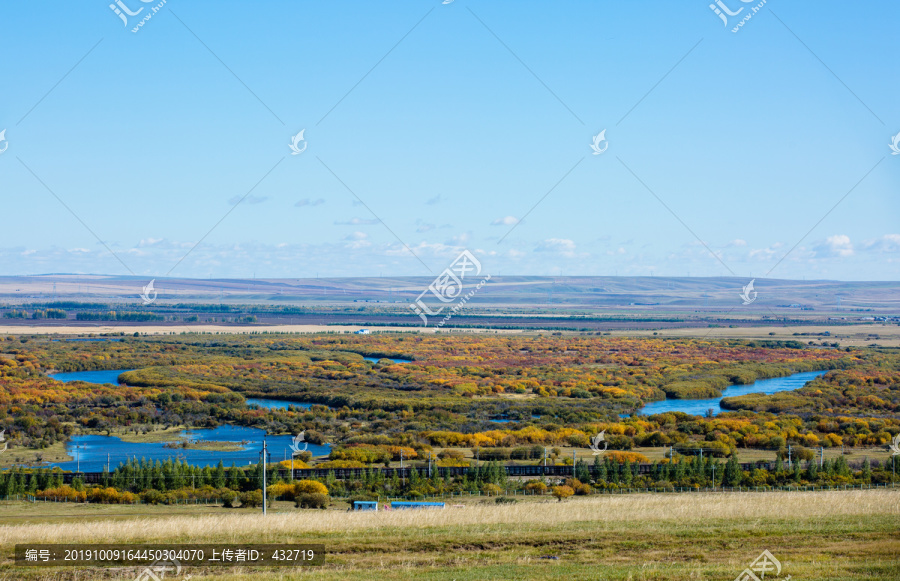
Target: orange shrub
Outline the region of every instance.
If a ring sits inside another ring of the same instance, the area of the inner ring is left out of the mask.
[[[63,485],[59,487],[42,491],[39,491],[34,495],[38,498],[43,498],[63,500],[64,499],[70,502],[86,502],[87,496],[87,491],[77,491],[69,485]]]
[[[539,481],[531,481],[525,484],[525,490],[533,493],[542,495],[546,493],[548,487],[543,483]]]
[[[564,486],[557,486],[553,487],[552,492],[553,496],[557,498],[561,502],[565,498],[572,496],[575,492],[571,487],[563,485]]]

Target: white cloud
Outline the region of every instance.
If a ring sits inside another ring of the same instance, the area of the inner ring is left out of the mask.
[[[491,222],[491,225],[497,226],[504,225],[508,226],[518,224],[519,220],[512,216],[508,216],[496,219]]]
[[[369,234],[357,231],[344,237],[347,242],[346,247],[353,249],[359,249],[371,246],[371,242],[367,240]]]
[[[848,235],[831,235],[824,242],[817,245],[813,248],[816,258],[847,257],[854,255],[854,247]]]
[[[896,253],[900,252],[900,234],[888,234],[879,238],[865,241],[862,246],[863,250],[871,252],[890,253]]]
[[[770,260],[777,256],[781,256],[784,243],[778,242],[768,247],[761,249],[754,249],[749,252],[749,257],[761,260]]]
[[[471,233],[465,232],[453,237],[445,242],[446,245],[454,247],[460,247],[464,246],[468,243],[471,238]]]
[[[550,252],[559,254],[566,257],[576,257],[576,245],[572,240],[566,239],[551,238],[543,241],[535,249],[536,252]]]

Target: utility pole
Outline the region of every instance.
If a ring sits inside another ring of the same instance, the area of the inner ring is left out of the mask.
[[[789,455],[788,460],[788,464],[789,468],[792,468],[792,461],[791,457],[792,449],[790,445],[789,446],[788,451]]]
[[[573,470],[572,474],[574,479],[576,476],[576,472],[577,454],[577,450],[573,450]]]
[[[821,447],[820,445],[820,468],[823,467],[824,463],[824,447]]]
[[[263,515],[267,515],[267,498],[266,475],[267,446],[266,437],[264,437],[262,452],[262,507]]]
[[[715,491],[716,487],[715,474],[715,470],[717,462],[713,462],[712,465],[712,477],[713,491]]]

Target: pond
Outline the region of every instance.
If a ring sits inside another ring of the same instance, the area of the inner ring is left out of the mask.
[[[184,430],[179,435],[193,440],[243,443],[241,450],[231,452],[198,450],[165,447],[165,442],[132,443],[124,441],[117,437],[94,435],[73,436],[67,444],[66,451],[74,460],[49,465],[72,471],[79,469],[84,472],[101,472],[109,460],[111,469],[131,458],[163,461],[176,458],[195,466],[216,466],[220,459],[227,468],[233,463],[238,467],[258,462],[264,433],[262,429],[225,425],[216,428]],[[271,435],[266,438],[271,461],[276,462],[290,459],[291,435]],[[330,446],[307,444],[307,450],[316,457],[330,454]]]
[[[771,394],[784,391],[792,391],[800,388],[810,381],[827,373],[827,371],[814,371],[812,372],[803,372],[784,377],[760,380],[748,385],[737,385],[726,388],[721,397],[706,399],[668,399],[649,403],[639,410],[640,415],[650,415],[676,411],[699,416],[703,416],[711,409],[714,416],[726,410],[721,407],[720,402],[725,397],[732,397],[758,393]]]
[[[309,409],[314,405],[325,405],[308,402],[282,400],[259,398],[247,398],[246,402],[248,406],[252,405],[267,409],[287,409],[291,406],[304,409]]]
[[[127,369],[121,369],[119,370],[103,370],[57,373],[48,375],[51,378],[62,382],[81,381],[97,384],[108,384],[119,385],[118,377],[120,374],[133,370]]]
[[[377,363],[382,359],[387,359],[395,363],[409,363],[413,361],[409,359],[390,358],[386,357],[379,358],[370,357],[364,357],[365,360],[370,362]]]

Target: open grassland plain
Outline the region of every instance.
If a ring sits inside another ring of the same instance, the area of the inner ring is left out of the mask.
[[[806,343],[812,340],[816,343],[837,343],[842,347],[863,347],[875,345],[885,347],[900,347],[900,325],[880,323],[856,323],[843,325],[803,324],[742,327],[738,326],[725,326],[715,327],[701,326],[638,330],[610,331],[611,336],[763,340],[798,340]],[[255,334],[274,333],[297,334],[326,333],[355,333],[367,325],[308,325],[290,324],[241,326],[224,324],[172,324],[164,325],[145,324],[141,325],[93,326],[0,325],[0,335],[31,335],[96,336],[121,333],[128,336],[137,333],[144,336],[163,335],[181,335],[187,333],[225,334]],[[454,331],[469,334],[534,335],[536,331],[517,329],[465,329]],[[430,335],[440,331],[434,328],[418,328],[388,326],[379,326],[377,331],[386,332]],[[568,331],[565,335],[578,335]]]
[[[145,512],[128,518],[119,506],[106,518],[73,520],[47,517],[43,522],[0,524],[1,580],[135,579],[136,571],[103,569],[89,570],[17,568],[10,560],[16,543],[316,543],[326,545],[325,565],[313,568],[237,569],[193,569],[182,572],[193,580],[218,579],[237,581],[312,579],[336,580],[373,579],[539,580],[554,579],[593,580],[635,580],[734,579],[766,549],[782,563],[780,579],[831,581],[855,579],[900,580],[900,490],[859,490],[836,492],[717,493],[603,496],[557,502],[522,502],[512,505],[470,504],[463,508],[408,512],[351,513],[339,510],[271,512],[268,516],[224,509],[169,516]],[[99,513],[112,507],[91,506],[86,511]]]
[[[657,331],[649,330],[611,331],[612,336],[654,336],[672,338],[701,337],[711,339],[784,340],[797,340],[807,344],[810,340],[816,343],[837,343],[842,347],[861,347],[877,345],[884,347],[900,347],[900,325],[881,323],[859,323],[840,325],[800,325],[796,324],[748,327],[731,327],[725,326],[706,328],[702,327],[665,329]]]

